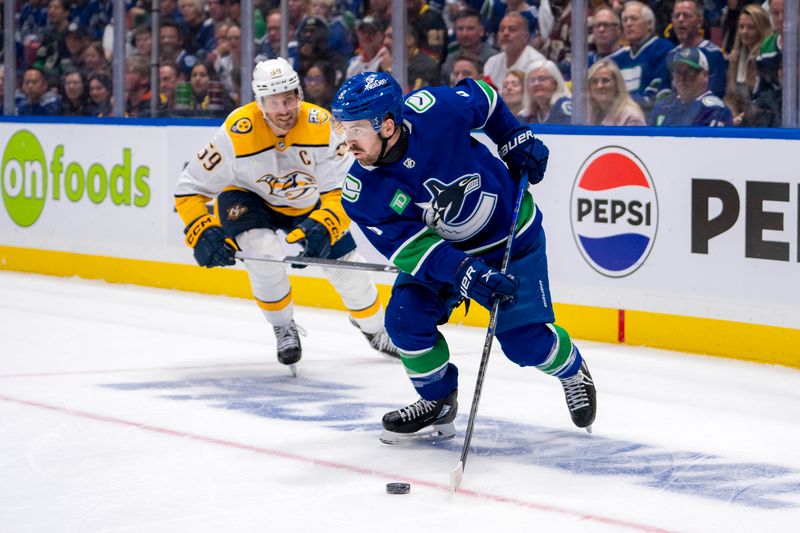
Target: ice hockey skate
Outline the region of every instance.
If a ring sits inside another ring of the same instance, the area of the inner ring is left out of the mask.
[[[457,413],[457,389],[447,396],[437,401],[429,401],[422,398],[408,406],[385,414],[382,421],[384,430],[380,436],[382,442],[393,445],[424,441],[436,442],[452,439],[455,435],[455,428],[453,422]]]
[[[294,377],[296,377],[297,373],[296,363],[302,358],[302,348],[299,336],[306,333],[302,329],[298,329],[298,327],[293,320],[287,324],[273,327],[277,343],[277,357],[279,362],[288,366]]]
[[[575,376],[560,380],[564,391],[567,403],[573,423],[580,428],[585,428],[590,434],[592,431],[592,425],[595,419],[596,411],[596,390],[592,378],[585,360],[584,359],[579,370]]]
[[[368,341],[372,348],[391,358],[398,359],[401,357],[398,349],[391,340],[385,328],[376,333],[368,333],[363,331],[355,320],[351,316],[349,319],[352,325],[359,329]]]

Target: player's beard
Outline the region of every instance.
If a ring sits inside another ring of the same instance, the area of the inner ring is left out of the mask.
[[[349,152],[358,152],[361,154],[355,158],[363,165],[369,166],[374,164],[378,160],[379,154],[379,150],[374,153],[370,153],[358,144],[349,146]]]

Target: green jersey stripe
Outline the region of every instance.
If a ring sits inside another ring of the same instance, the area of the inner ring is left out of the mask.
[[[390,261],[403,271],[408,273],[415,274],[425,259],[433,250],[437,246],[443,243],[443,239],[430,229],[426,227],[402,244],[395,253],[391,256]]]
[[[486,119],[479,129],[482,129],[486,124],[493,113],[496,106],[497,98],[496,92],[489,84],[482,80],[478,80],[477,83],[482,90],[485,94],[488,100],[489,104],[489,109]]]

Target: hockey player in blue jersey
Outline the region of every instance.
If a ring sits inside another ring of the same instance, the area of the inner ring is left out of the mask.
[[[439,87],[416,90],[404,98],[397,82],[386,73],[362,73],[346,81],[336,94],[331,110],[355,160],[343,185],[343,207],[379,252],[400,268],[386,312],[386,330],[400,351],[407,373],[421,399],[383,417],[382,441],[393,445],[420,438],[442,440],[454,437],[457,406],[458,369],[449,360],[448,344],[438,328],[462,299],[471,299],[489,309],[497,297],[501,300],[496,335],[505,355],[520,366],[532,366],[561,380],[574,424],[589,429],[596,413],[595,389],[585,361],[565,330],[554,323],[549,287],[542,216],[529,191],[524,194],[507,274],[499,272],[520,179],[536,183],[542,180],[548,157],[548,148],[512,115],[494,89],[484,82],[466,79],[451,88]],[[498,147],[509,169],[469,132],[481,128]]]

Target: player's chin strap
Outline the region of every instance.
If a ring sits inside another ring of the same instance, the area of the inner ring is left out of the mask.
[[[392,147],[387,150],[387,145],[392,136],[386,137],[382,136],[380,131],[377,133],[381,142],[381,151],[379,157],[374,166],[385,166],[397,162],[404,156],[408,146],[408,129],[402,122],[399,126],[400,134],[397,141]]]

